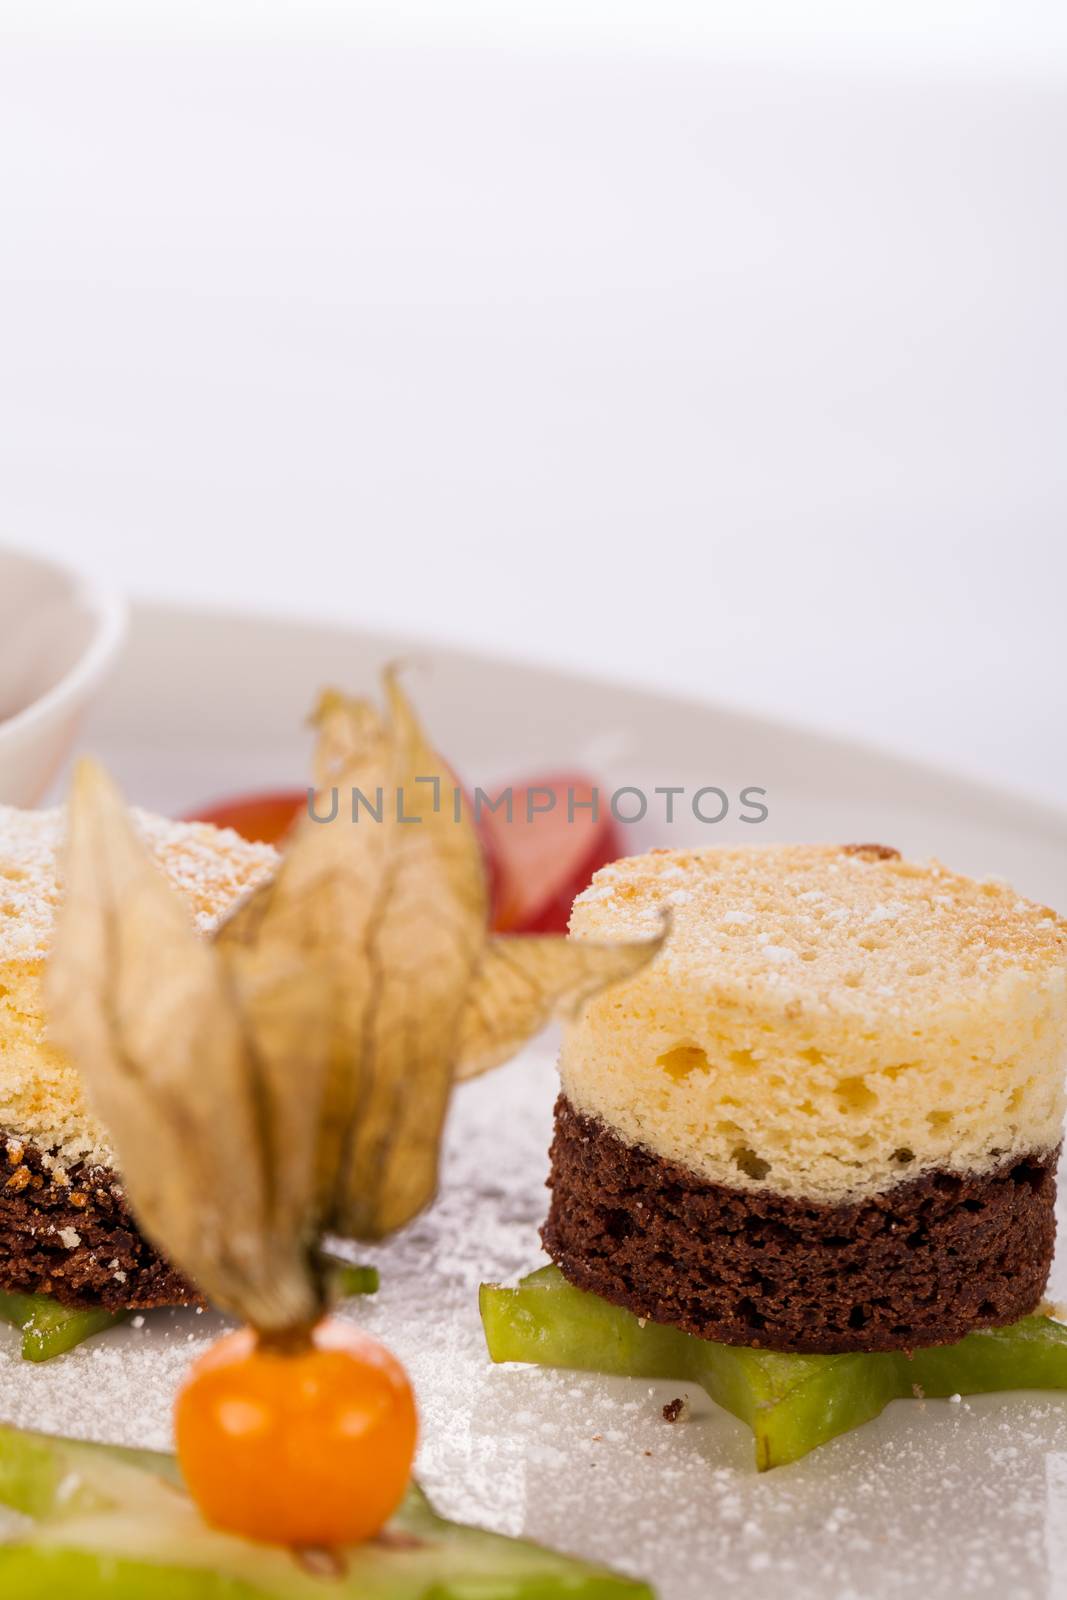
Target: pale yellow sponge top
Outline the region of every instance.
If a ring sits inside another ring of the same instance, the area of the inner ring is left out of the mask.
[[[767,846],[651,852],[603,868],[575,903],[570,928],[575,938],[619,940],[649,933],[667,911],[671,930],[664,950],[637,978],[603,993],[565,1031],[560,1066],[563,1089],[577,1110],[602,1119],[624,1138],[717,1183],[836,1203],[855,1200],[931,1169],[984,1170],[1023,1153],[1051,1150],[1061,1141],[1067,1059],[1067,922],[995,880],[974,881],[933,862],[909,862],[879,846]]]
[[[0,805],[0,1137],[36,1143],[60,1168],[82,1161],[109,1166],[113,1159],[106,1133],[86,1105],[76,1068],[47,1038],[44,1014],[43,975],[57,907],[62,897],[61,854],[66,825],[64,810],[26,811]],[[202,824],[179,823],[135,810],[133,819],[151,854],[188,905],[195,924],[207,933],[246,892],[272,875],[279,857],[270,846],[249,843],[233,832]]]

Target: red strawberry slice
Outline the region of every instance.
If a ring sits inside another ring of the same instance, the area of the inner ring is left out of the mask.
[[[249,841],[280,845],[302,809],[307,805],[307,793],[305,789],[267,792],[236,796],[220,800],[188,814],[182,820],[209,823],[219,828],[231,828]]]
[[[231,797],[214,802],[187,814],[183,820],[209,823],[219,828],[231,828],[249,841],[266,843],[282,848],[290,830],[307,803],[307,789],[264,792]],[[499,871],[495,843],[483,821],[477,828],[484,858],[489,904],[495,904]],[[473,804],[467,795],[468,808]]]
[[[596,869],[623,854],[620,831],[592,780],[581,774],[554,775],[490,793],[488,805],[480,793],[473,812],[485,860],[493,929],[506,933],[565,933],[574,897],[586,887]],[[232,828],[248,840],[281,846],[307,800],[307,789],[246,794],[220,800],[188,814],[185,820],[207,822],[221,828]],[[511,793],[510,816],[506,806],[506,794]],[[598,802],[595,816],[591,807],[595,795]]]
[[[555,774],[496,792],[491,798],[496,803],[502,795],[511,794],[510,821],[503,802],[495,811],[482,804],[477,809],[482,830],[493,842],[498,862],[498,877],[492,915],[494,929],[502,932],[565,933],[574,899],[588,884],[595,870],[623,854],[621,833],[596,783],[583,774]]]

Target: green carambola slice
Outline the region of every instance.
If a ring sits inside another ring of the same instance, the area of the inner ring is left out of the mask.
[[[39,1362],[67,1352],[91,1336],[113,1326],[124,1319],[125,1312],[111,1313],[101,1309],[71,1310],[47,1296],[0,1291],[0,1319],[22,1331],[21,1353],[24,1359]]]
[[[701,1386],[712,1399],[751,1427],[755,1437],[756,1463],[760,1471],[795,1461],[821,1444],[877,1416],[891,1400],[919,1395],[937,1397],[1012,1389],[1067,1389],[1067,1328],[1049,1318],[1033,1315],[1005,1328],[976,1331],[957,1344],[903,1353],[800,1355],[714,1343],[637,1317],[567,1283],[556,1267],[547,1267],[530,1275],[513,1288],[483,1284],[479,1301],[490,1356],[494,1362],[519,1362],[634,1377],[671,1379]]]
[[[182,1487],[173,1457],[72,1441],[0,1426],[0,1504],[32,1520],[0,1543],[0,1594],[35,1600],[77,1595],[78,1600],[365,1600],[654,1600],[649,1587],[526,1543],[455,1524],[438,1517],[414,1484],[400,1511],[376,1540],[319,1559],[245,1541],[208,1528]]]
[[[68,1352],[87,1339],[124,1321],[128,1312],[109,1312],[101,1308],[79,1309],[67,1308],[48,1296],[0,1290],[0,1322],[6,1322],[23,1332],[21,1351],[23,1359],[40,1362]],[[379,1275],[377,1267],[353,1264],[326,1257],[336,1276],[338,1297],[344,1298],[378,1293]]]

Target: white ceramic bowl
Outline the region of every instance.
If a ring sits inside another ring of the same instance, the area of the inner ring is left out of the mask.
[[[115,657],[125,632],[126,612],[122,598],[99,587],[71,568],[15,550],[0,549],[0,802],[28,806],[40,800],[73,742],[81,719]]]

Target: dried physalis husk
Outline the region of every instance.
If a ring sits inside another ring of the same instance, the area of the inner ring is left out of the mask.
[[[147,858],[107,781],[91,767],[81,771],[72,796],[67,902],[61,914],[52,984],[56,1023],[113,1135],[131,1203],[152,1239],[216,1301],[265,1329],[305,1320],[326,1294],[311,1246],[324,1231],[377,1239],[409,1221],[435,1193],[443,1123],[453,1083],[508,1058],[561,1004],[573,1008],[606,984],[629,976],[657,952],[660,937],[629,945],[487,937],[484,873],[476,833],[449,768],[428,743],[393,672],[386,676],[386,714],[331,691],[319,702],[315,802],[297,828],[275,877],[239,907],[209,944],[197,940],[179,900]]]
[[[118,1151],[124,1183],[145,1234],[216,1303],[267,1329],[314,1321],[321,1296],[308,1262],[312,1243],[308,1198],[287,1181],[290,1174],[307,1169],[318,1118],[317,1082],[325,1043],[313,971],[304,970],[291,985],[271,1067],[256,1052],[224,966],[192,925],[186,908],[147,854],[110,779],[90,761],[78,766],[71,795],[65,895],[50,965],[50,1018],[53,1035],[76,1061]],[[291,1081],[302,1084],[299,1096],[279,1092]]]
[[[456,1075],[460,1080],[475,1077],[509,1059],[557,1012],[574,1015],[585,1001],[609,985],[631,977],[646,964],[662,943],[663,934],[648,941],[619,943],[601,943],[568,940],[555,936],[500,936],[490,939],[464,1010],[456,1057]]]
[[[324,1225],[348,1133],[362,1092],[361,1063],[364,1051],[364,1019],[373,1004],[379,979],[369,959],[376,905],[386,872],[388,843],[384,829],[365,819],[353,824],[340,796],[354,790],[370,796],[389,782],[394,764],[392,739],[372,706],[333,698],[322,706],[317,775],[333,784],[338,800],[334,820],[320,823],[311,818],[331,815],[332,801],[324,794],[301,819],[275,877],[259,889],[224,922],[216,936],[216,949],[232,976],[248,1026],[262,1054],[272,1056],[275,1023],[294,970],[314,970],[322,991],[322,1025],[325,1035],[320,1109],[307,1176],[317,1226]],[[344,746],[343,761],[336,759],[339,742]]]
[[[464,1005],[486,941],[487,895],[481,849],[470,818],[453,810],[454,776],[428,742],[394,676],[388,677],[387,690],[395,737],[397,801],[384,825],[390,842],[388,868],[377,899],[368,959],[377,977],[373,1001],[365,1016],[361,1092],[329,1211],[329,1225],[361,1237],[379,1237],[410,1221],[434,1195],[441,1135],[454,1075],[456,1040]]]
[[[331,998],[328,1082],[318,1158],[321,1226],[340,1233],[375,1239],[404,1224],[423,1207],[435,1191],[441,1131],[453,1079],[458,1024],[485,941],[486,897],[480,849],[468,817],[455,815],[453,775],[427,741],[393,673],[387,675],[388,725],[371,723],[365,704],[330,693],[319,706],[320,753],[317,777],[329,779],[339,796],[336,818],[326,823],[304,818],[275,879],[218,932],[219,946],[241,963],[241,987],[254,1016],[257,990],[294,947],[303,949],[326,975]],[[320,794],[313,815],[330,816],[334,801]],[[350,802],[353,789],[360,797],[354,820]]]

